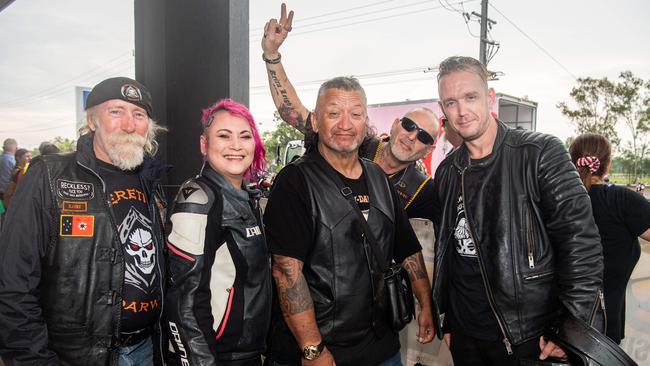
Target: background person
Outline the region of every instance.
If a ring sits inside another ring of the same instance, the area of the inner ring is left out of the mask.
[[[11,177],[4,196],[4,205],[6,209],[8,209],[11,199],[19,182],[25,173],[28,167],[29,163],[31,159],[31,153],[26,149],[18,149],[15,154],[16,164],[12,172]]]
[[[265,168],[265,154],[263,144],[252,116],[246,107],[229,99],[225,99],[204,110],[202,119],[203,133],[200,137],[200,149],[205,161],[201,174],[183,184],[176,197],[168,228],[169,268],[169,287],[166,297],[166,320],[175,352],[173,359],[179,364],[248,366],[261,365],[261,353],[265,350],[267,332],[270,322],[272,288],[270,258],[264,237],[259,202],[260,192],[247,190],[245,182],[254,180]]]
[[[15,139],[11,138],[7,138],[3,143],[3,152],[0,158],[0,199],[3,199],[3,195],[9,182],[13,169],[16,163],[15,157],[15,153],[17,149],[17,143]]]
[[[604,291],[607,319],[606,335],[619,344],[624,337],[626,300],[625,296],[627,285],[633,270],[640,257],[641,251],[638,236],[650,241],[650,203],[643,197],[624,187],[606,184],[603,178],[609,173],[612,164],[611,145],[605,137],[597,134],[584,134],[577,137],[568,148],[571,158],[579,173],[582,181],[589,193],[594,217],[599,230],[603,249],[604,269]]]
[[[60,152],[60,149],[54,144],[48,141],[43,141],[39,146],[39,151],[40,155],[45,155],[56,154]]]

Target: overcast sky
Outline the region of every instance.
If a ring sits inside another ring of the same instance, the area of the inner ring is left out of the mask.
[[[479,24],[472,20],[466,24],[461,12],[480,12],[480,1],[397,0],[387,1],[358,0],[300,1],[288,1],[288,6],[296,12],[294,29],[282,49],[283,62],[306,106],[314,106],[316,89],[321,80],[340,75],[359,75],[371,103],[437,98],[435,72],[423,73],[427,67],[436,67],[443,58],[456,54],[478,57]],[[133,1],[18,0],[0,13],[0,139],[15,137],[21,146],[32,147],[45,140],[59,136],[75,138],[74,86],[91,86],[108,77],[120,75],[134,77]],[[492,0],[488,16],[496,22],[489,36],[500,43],[500,48],[488,66],[505,74],[491,84],[499,92],[538,101],[538,130],[554,134],[563,139],[573,135],[573,129],[556,108],[558,101],[567,101],[576,77],[616,77],[622,70],[630,70],[646,80],[650,79],[650,22],[646,19],[650,11],[650,2],[638,0],[613,1],[595,0],[547,1]],[[250,0],[250,7],[250,75],[250,108],[263,129],[270,129],[274,107],[266,85],[266,76],[259,43],[262,27],[268,18],[279,16],[279,0]]]

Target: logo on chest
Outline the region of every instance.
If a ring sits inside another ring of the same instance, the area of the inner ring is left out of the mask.
[[[92,183],[82,182],[75,182],[62,179],[57,179],[56,184],[56,191],[58,196],[64,199],[75,200],[91,200],[94,196],[94,186]]]
[[[249,238],[255,236],[261,235],[261,228],[260,230],[259,226],[253,226],[255,227],[246,228],[246,237]]]

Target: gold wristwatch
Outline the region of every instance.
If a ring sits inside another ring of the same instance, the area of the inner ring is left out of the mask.
[[[304,347],[303,346],[302,352],[303,356],[306,360],[311,361],[317,359],[320,355],[324,348],[324,345],[322,341],[317,345],[308,345]]]

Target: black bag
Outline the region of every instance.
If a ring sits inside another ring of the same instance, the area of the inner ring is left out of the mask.
[[[384,281],[389,307],[389,319],[393,330],[398,331],[404,328],[414,317],[414,302],[411,284],[407,274],[401,264],[392,264],[384,274]]]
[[[330,165],[325,162],[321,155],[316,159],[323,170],[336,185],[339,189],[340,193],[346,198],[356,213],[364,233],[365,240],[370,244],[372,253],[377,262],[384,277],[384,283],[387,300],[389,315],[389,322],[393,330],[399,331],[405,327],[414,317],[415,312],[413,294],[410,280],[401,264],[393,263],[389,267],[385,262],[381,255],[381,251],[371,230],[352,195],[352,190],[348,187],[344,186],[342,181]],[[368,264],[372,267],[372,261],[367,257]]]

